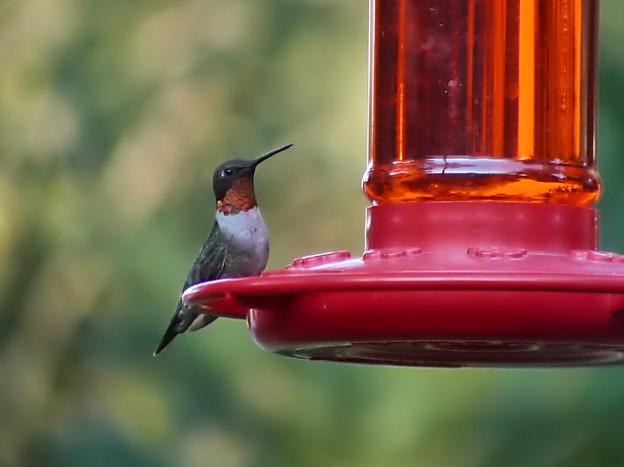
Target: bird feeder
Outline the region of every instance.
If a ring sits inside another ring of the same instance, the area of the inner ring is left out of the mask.
[[[360,363],[423,366],[561,366],[617,363],[624,360],[624,256],[597,249],[598,212],[592,207],[601,193],[595,155],[597,0],[370,0],[370,32],[369,164],[362,184],[373,205],[366,211],[366,252],[354,259],[346,250],[296,258],[289,267],[254,277],[198,284],[183,295],[187,304],[209,307],[226,317],[246,319],[255,342],[267,350],[300,358]]]

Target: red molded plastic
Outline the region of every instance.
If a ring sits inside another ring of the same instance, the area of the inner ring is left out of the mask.
[[[347,252],[335,252],[296,259],[288,268],[249,278],[223,280],[197,285],[184,294],[185,303],[204,307],[224,317],[246,318],[255,341],[265,349],[295,357],[349,362],[423,366],[558,366],[614,363],[624,361],[624,256],[596,250],[597,214],[592,208],[526,203],[483,202],[421,202],[369,207],[367,219],[367,250],[361,258],[351,258]]]

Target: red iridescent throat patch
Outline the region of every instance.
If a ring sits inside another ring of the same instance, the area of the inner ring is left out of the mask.
[[[237,179],[226,193],[225,197],[221,200],[217,200],[217,207],[218,211],[226,214],[233,214],[251,209],[256,206],[256,199],[254,190],[253,179],[252,177],[247,177],[245,178]]]

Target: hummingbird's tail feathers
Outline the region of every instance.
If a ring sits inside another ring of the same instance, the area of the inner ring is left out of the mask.
[[[197,331],[214,322],[217,318],[216,316],[210,315],[203,313],[201,313],[191,324],[188,329],[192,332]]]
[[[191,323],[195,320],[197,314],[183,304],[182,301],[179,301],[174,314],[153,355],[157,356],[161,353],[163,349],[167,347],[176,336],[186,331]]]
[[[168,328],[165,332],[161,339],[161,340],[153,354],[154,357],[158,356],[164,348],[166,348],[171,342],[178,334],[175,330]]]

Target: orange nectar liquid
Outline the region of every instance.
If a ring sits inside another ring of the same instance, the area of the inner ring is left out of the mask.
[[[426,200],[491,200],[592,205],[600,194],[600,182],[595,166],[595,76],[597,0],[371,0],[369,128],[369,166],[364,178],[364,191],[374,203]]]

